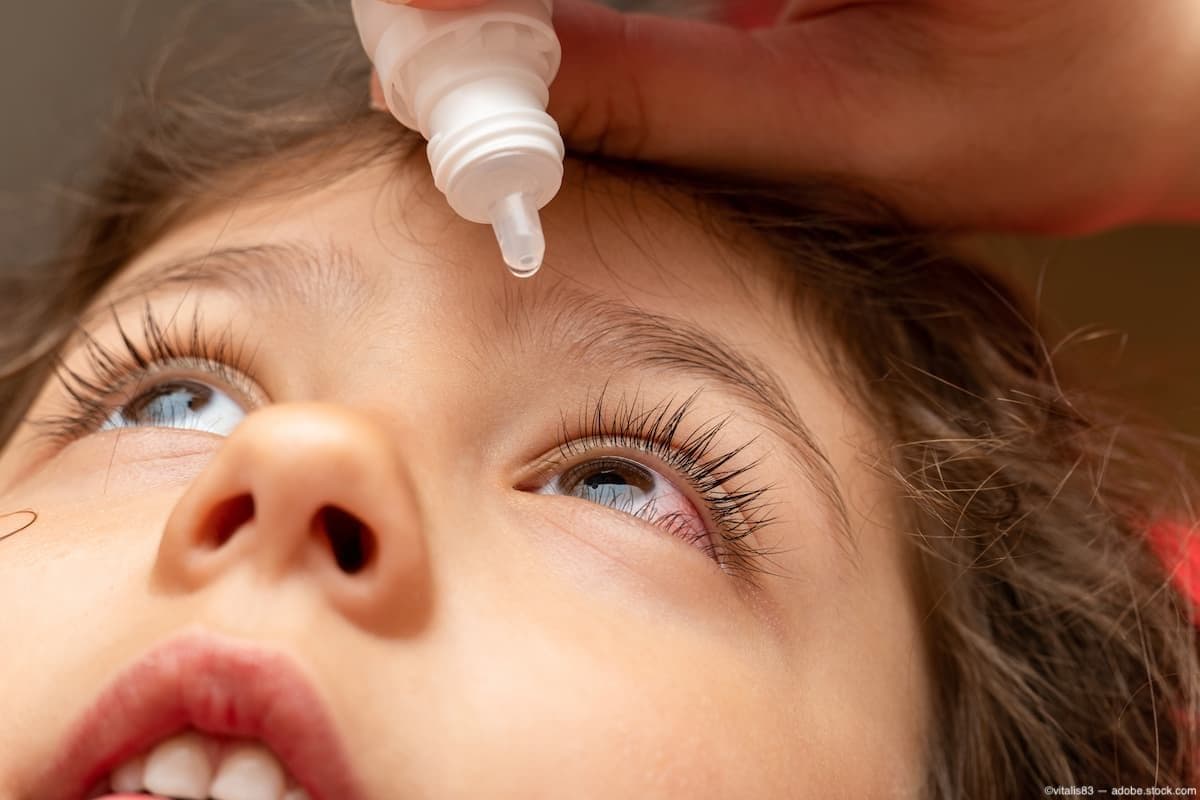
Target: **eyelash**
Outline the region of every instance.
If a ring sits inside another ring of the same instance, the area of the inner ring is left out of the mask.
[[[57,380],[71,398],[73,408],[64,415],[48,417],[36,423],[45,438],[55,446],[59,447],[98,429],[113,411],[115,400],[157,373],[169,368],[198,370],[217,377],[229,387],[249,398],[261,394],[245,376],[253,371],[253,360],[227,330],[215,337],[204,336],[200,311],[194,312],[187,335],[166,331],[158,322],[151,307],[147,304],[140,319],[145,346],[139,346],[126,332],[114,310],[112,315],[123,346],[116,352],[98,341],[86,331],[81,331],[88,370],[96,377],[88,379],[60,361],[56,373]]]
[[[670,401],[644,408],[636,396],[629,402],[619,398],[611,415],[606,404],[607,384],[589,413],[584,409],[573,427],[562,418],[556,458],[545,461],[538,472],[543,475],[600,448],[636,450],[655,457],[686,478],[712,518],[716,529],[695,533],[684,522],[674,527],[675,513],[656,518],[639,512],[631,512],[694,544],[700,538],[705,551],[724,571],[756,587],[755,574],[769,574],[764,564],[775,551],[752,544],[751,535],[777,520],[770,511],[773,504],[763,500],[774,485],[753,487],[745,480],[735,488],[727,488],[760,465],[760,459],[735,468],[728,466],[752,441],[724,452],[716,452],[714,442],[728,423],[728,417],[705,424],[680,441],[680,433],[692,416],[700,391],[694,392],[681,402]]]
[[[677,404],[671,401],[644,409],[636,396],[630,403],[620,399],[611,415],[605,400],[607,385],[590,411],[582,409],[573,430],[563,416],[557,448],[558,460],[548,459],[541,464],[540,474],[603,447],[639,451],[657,458],[684,477],[703,503],[718,530],[695,533],[673,513],[656,518],[640,513],[633,513],[692,543],[700,537],[706,553],[726,572],[755,586],[754,575],[767,572],[763,564],[773,552],[750,543],[752,534],[775,521],[764,498],[773,486],[725,488],[757,467],[759,461],[736,467],[728,466],[748,445],[742,445],[722,453],[714,453],[714,443],[729,419],[708,423],[678,442],[681,429],[690,418],[699,390]],[[93,378],[87,378],[60,361],[56,377],[71,399],[73,408],[64,415],[48,417],[35,423],[55,446],[62,446],[99,428],[118,404],[115,400],[165,368],[195,369],[213,375],[248,398],[260,393],[245,376],[252,372],[252,359],[227,330],[215,337],[203,336],[201,314],[195,311],[186,336],[163,329],[147,303],[141,318],[144,347],[131,339],[112,310],[122,347],[114,352],[83,330],[85,359]]]

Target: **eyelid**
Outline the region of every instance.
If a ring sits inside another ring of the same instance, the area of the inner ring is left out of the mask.
[[[143,371],[126,375],[119,384],[113,387],[106,401],[115,408],[129,404],[141,394],[159,384],[174,381],[191,381],[209,384],[231,395],[246,406],[257,407],[270,402],[264,390],[251,378],[236,368],[206,359],[199,359],[189,363],[179,360],[149,364]]]
[[[683,484],[679,490],[692,491],[691,482],[686,475],[679,475],[679,470],[648,449],[633,444],[617,445],[600,437],[574,437],[569,443],[570,452],[564,452],[564,445],[560,443],[551,451],[539,457],[524,471],[514,485],[520,490],[528,490],[544,484],[557,475],[577,466],[608,457],[628,460],[662,474],[666,477],[673,477],[673,482]]]
[[[611,458],[626,461],[648,470],[657,476],[670,482],[675,491],[679,492],[699,517],[708,536],[717,538],[719,526],[711,511],[709,502],[697,492],[690,477],[681,473],[678,469],[652,453],[634,446],[618,447],[601,442],[589,444],[584,440],[575,440],[571,447],[583,450],[570,456],[546,457],[559,459],[549,464],[542,472],[541,486],[545,485],[552,478],[563,476],[576,467]],[[719,546],[718,542],[712,542],[713,546]]]
[[[747,449],[757,441],[757,435],[733,447],[722,432],[733,418],[730,414],[692,421],[701,389],[680,400],[674,397],[662,402],[645,403],[639,393],[621,397],[609,405],[605,399],[608,383],[591,406],[585,401],[577,421],[573,425],[563,416],[557,450],[534,461],[515,486],[529,492],[569,463],[603,457],[604,453],[627,455],[663,474],[697,511],[715,547],[712,559],[724,572],[747,583],[754,590],[762,589],[755,576],[767,572],[776,549],[760,546],[756,532],[777,521],[773,511],[776,502],[767,495],[778,488],[775,483],[762,484],[757,481],[762,457],[751,457]]]
[[[120,315],[110,306],[115,334],[101,338],[87,329],[80,329],[81,343],[69,354],[71,362],[84,361],[79,368],[60,357],[54,377],[68,406],[64,414],[30,417],[31,426],[40,430],[34,437],[58,448],[97,430],[109,414],[123,404],[116,398],[134,399],[133,387],[148,388],[148,381],[190,373],[187,379],[213,384],[255,407],[270,402],[270,396],[253,377],[254,356],[246,351],[247,336],[235,334],[230,326],[220,328],[205,324],[198,307],[193,312],[190,324],[181,332],[182,323],[165,328],[158,323],[152,304],[148,300],[142,313],[140,342],[130,336]]]
[[[525,485],[532,481],[543,484],[560,473],[564,473],[574,467],[609,457],[627,460],[651,470],[670,480],[677,490],[683,492],[700,513],[706,516],[704,499],[698,496],[689,476],[680,474],[680,470],[652,452],[633,445],[617,446],[598,437],[572,439],[570,446],[573,452],[564,455],[561,444],[553,453],[541,457],[536,463],[534,471],[525,481]]]
[[[208,386],[229,397],[247,414],[269,402],[265,394],[252,379],[227,365],[205,360],[206,364],[194,363],[183,365],[175,363],[151,364],[140,374],[132,374],[102,401],[102,405],[88,422],[86,433],[102,432],[114,414],[119,413],[128,420],[139,399],[151,397],[163,386],[191,383]],[[164,431],[176,426],[163,426]]]
[[[190,381],[209,384],[230,395],[249,411],[272,402],[265,390],[252,378],[235,367],[206,359],[193,363],[166,362],[153,364],[140,376],[130,376],[130,383],[134,388],[123,387],[122,391],[127,396],[119,403],[123,405],[132,402],[139,393],[146,391],[159,384],[174,381]]]
[[[585,464],[609,456],[625,458],[654,470],[691,506],[707,538],[706,552],[719,569],[757,589],[762,589],[754,576],[762,571],[774,549],[758,546],[757,531],[776,521],[772,511],[775,501],[764,501],[762,496],[775,488],[773,484],[759,488],[751,487],[759,461],[745,462],[737,457],[750,443],[728,448],[715,442],[728,420],[702,422],[698,427],[683,423],[697,397],[696,393],[677,405],[670,401],[645,408],[636,400],[628,405],[619,404],[616,419],[608,420],[599,400],[591,422],[581,419],[581,426],[591,434],[573,435],[563,419],[557,450],[537,459],[515,484],[520,491],[535,492],[576,464]]]

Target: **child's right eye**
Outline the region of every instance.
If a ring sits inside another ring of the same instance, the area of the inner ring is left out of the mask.
[[[163,327],[148,303],[141,322],[144,344],[128,332],[114,310],[113,315],[121,343],[112,349],[83,331],[85,369],[77,371],[61,361],[56,376],[71,403],[68,413],[39,420],[34,424],[44,429],[44,437],[59,446],[94,432],[133,427],[184,428],[228,435],[249,410],[270,399],[253,378],[253,357],[245,340],[236,338],[228,328],[213,336],[205,335],[198,310],[187,327],[175,321],[170,327]]]
[[[201,381],[186,379],[176,379],[158,383],[115,410],[99,427],[99,431],[133,427],[153,427],[198,430],[228,436],[248,413],[227,393]]]

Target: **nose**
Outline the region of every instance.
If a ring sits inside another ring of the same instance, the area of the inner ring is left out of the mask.
[[[275,404],[253,412],[235,429],[171,511],[153,567],[152,582],[166,592],[195,592],[220,581],[225,574],[236,569],[256,569],[266,586],[300,576],[354,624],[378,634],[396,635],[419,626],[429,606],[429,566],[417,490],[396,443],[396,434],[370,418],[343,406],[315,404]]]

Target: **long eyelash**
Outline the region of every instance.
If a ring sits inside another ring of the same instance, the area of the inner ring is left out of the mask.
[[[618,400],[614,411],[609,414],[605,386],[590,413],[582,410],[573,436],[564,416],[558,449],[564,461],[601,446],[636,449],[654,456],[686,476],[716,522],[718,530],[705,533],[718,535],[723,543],[708,554],[727,572],[757,586],[754,575],[773,574],[765,566],[778,551],[754,545],[747,538],[776,521],[763,497],[775,487],[733,483],[758,466],[758,460],[736,468],[727,467],[752,441],[723,453],[713,454],[714,442],[727,423],[727,418],[701,426],[681,441],[676,440],[700,393],[695,392],[682,401],[643,409],[638,398]],[[114,409],[114,400],[163,364],[212,373],[232,387],[253,395],[244,374],[252,373],[253,357],[226,331],[214,338],[203,335],[200,311],[195,310],[185,333],[162,327],[147,302],[141,318],[144,347],[129,337],[114,309],[110,308],[123,347],[115,352],[81,329],[89,378],[59,361],[54,375],[73,402],[68,413],[33,421],[41,436],[60,446],[100,427]],[[650,520],[682,538],[686,524],[676,513]]]
[[[69,367],[61,359],[56,363],[55,377],[71,399],[72,407],[66,414],[48,417],[31,423],[41,430],[38,435],[58,445],[72,441],[100,427],[114,409],[114,400],[163,365],[199,370],[216,376],[230,386],[248,394],[254,393],[244,374],[251,372],[253,359],[227,330],[213,338],[202,333],[202,319],[199,309],[195,309],[186,333],[160,325],[148,302],[141,317],[142,338],[146,344],[140,345],[130,337],[113,308],[109,308],[122,343],[118,350],[108,349],[83,328],[79,332],[83,341],[88,377]]]
[[[563,417],[558,448],[561,460],[570,460],[599,447],[617,447],[639,450],[655,456],[685,476],[705,503],[716,524],[717,531],[710,531],[706,549],[713,550],[712,534],[717,534],[721,541],[709,555],[727,572],[757,587],[756,574],[774,574],[765,566],[778,551],[752,544],[748,537],[778,520],[770,511],[774,504],[764,500],[775,485],[753,487],[744,477],[759,465],[759,460],[737,467],[728,466],[753,440],[724,453],[713,453],[715,440],[728,422],[728,417],[702,425],[680,441],[680,432],[701,392],[697,390],[677,405],[673,401],[644,409],[637,396],[627,402],[621,397],[611,413],[605,399],[607,383],[589,414],[585,408],[573,429]],[[670,533],[679,533],[673,526],[686,527],[677,513],[650,520],[667,528]]]

